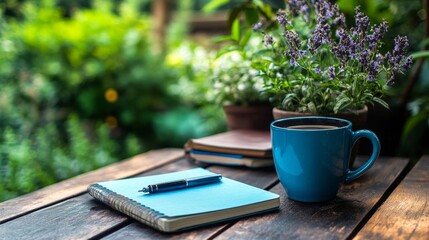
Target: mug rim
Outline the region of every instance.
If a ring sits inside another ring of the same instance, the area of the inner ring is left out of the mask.
[[[276,124],[283,122],[286,122],[310,119],[317,119],[333,121],[340,122],[344,124],[343,126],[333,125],[327,125],[330,126],[334,126],[337,128],[329,129],[306,129],[305,131],[330,131],[339,130],[351,127],[352,123],[348,120],[340,118],[331,117],[315,116],[299,116],[301,117],[296,117],[284,118],[273,121],[270,125],[272,130],[273,129],[283,130],[294,131],[303,131],[302,129],[292,129],[287,127],[289,126],[277,126]],[[298,124],[301,125],[306,125],[304,124]]]

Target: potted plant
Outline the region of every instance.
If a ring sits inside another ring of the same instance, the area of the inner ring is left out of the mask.
[[[222,1],[212,0],[204,7],[206,11],[211,11],[220,7],[225,7],[229,8],[227,22],[228,27],[230,31],[228,35],[215,37],[216,41],[221,42],[223,46],[217,53],[217,57],[214,61],[210,72],[212,75],[211,82],[213,90],[208,92],[209,98],[216,104],[222,106],[226,117],[228,129],[258,129],[269,130],[270,124],[273,120],[272,113],[272,106],[267,96],[268,92],[263,92],[263,79],[253,67],[254,62],[263,45],[259,39],[254,37],[253,25],[258,22],[260,18],[272,18],[275,14],[274,9],[278,9],[285,6],[284,1],[242,1],[237,3],[231,4],[227,1]]]
[[[223,107],[226,118],[228,129],[262,129],[269,130],[269,125],[273,119],[271,114],[272,106],[269,102],[267,95],[263,91],[263,79],[259,75],[257,70],[252,68],[252,50],[260,43],[250,40],[245,47],[231,51],[222,52],[216,57],[212,63],[212,91],[208,92],[210,98],[216,104]]]
[[[327,1],[291,1],[284,10],[278,11],[277,18],[278,29],[268,32],[270,23],[258,23],[253,28],[262,33],[264,43],[269,52],[254,65],[260,72],[264,79],[265,91],[273,95],[272,100],[275,106],[273,113],[275,119],[293,116],[297,113],[307,115],[321,115],[334,116],[352,120],[355,127],[361,127],[366,120],[367,104],[379,103],[388,109],[388,105],[382,98],[387,88],[394,83],[396,73],[402,73],[411,66],[412,61],[411,57],[406,57],[408,42],[407,37],[397,36],[394,40],[394,48],[389,51],[382,52],[383,37],[388,28],[386,20],[379,24],[371,25],[368,18],[356,6],[355,13],[355,27],[347,28],[344,15],[339,11],[338,6]],[[358,115],[363,115],[357,120],[353,120]]]

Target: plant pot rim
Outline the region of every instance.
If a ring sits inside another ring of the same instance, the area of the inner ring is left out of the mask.
[[[256,105],[223,105],[223,108],[226,109],[243,108],[272,108],[272,105],[267,104],[263,105],[265,104],[256,104],[258,105],[254,104]]]

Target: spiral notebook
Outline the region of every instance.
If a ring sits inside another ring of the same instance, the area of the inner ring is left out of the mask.
[[[133,218],[158,230],[165,232],[175,232],[213,223],[235,219],[272,210],[279,209],[279,196],[268,191],[245,184],[234,180],[223,177],[221,182],[183,189],[159,193],[145,194],[137,191],[150,184],[209,175],[214,173],[201,168],[196,168],[190,170],[150,176],[96,183],[89,186],[88,191],[91,196],[117,210]]]

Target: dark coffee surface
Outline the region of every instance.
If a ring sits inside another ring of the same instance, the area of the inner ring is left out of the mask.
[[[319,130],[328,129],[336,129],[339,127],[327,125],[293,125],[295,126],[290,126],[286,128],[289,129],[306,130],[314,130],[321,129]]]

